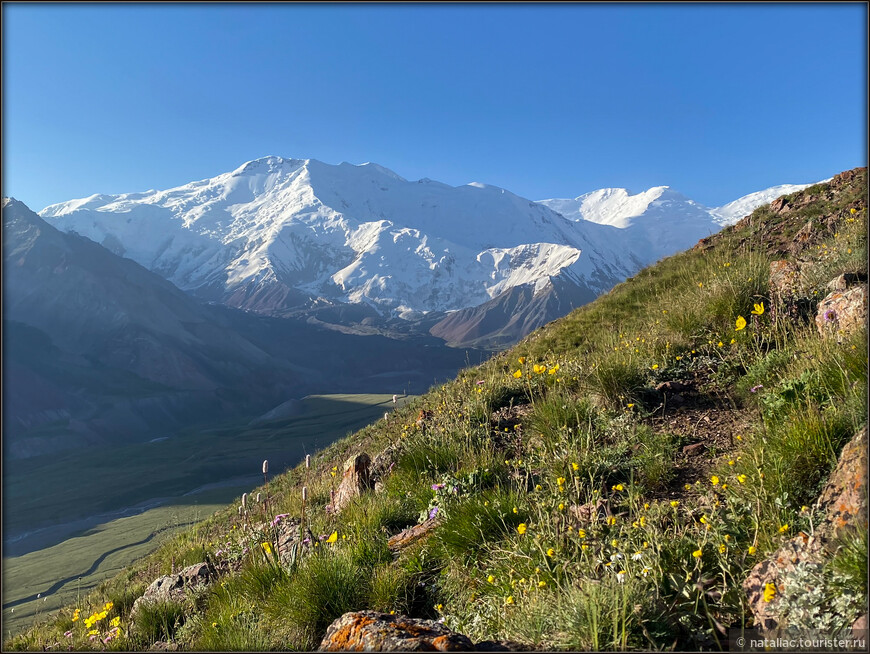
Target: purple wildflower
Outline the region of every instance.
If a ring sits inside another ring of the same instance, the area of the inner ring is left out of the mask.
[[[439,484],[432,484],[431,488],[433,491],[437,491],[441,490],[445,488],[445,484],[437,483]]]
[[[271,526],[276,526],[280,523],[282,519],[289,516],[289,512],[284,514],[280,514],[275,516],[275,517],[271,523]]]
[[[754,394],[755,393],[764,387],[762,384],[760,384],[755,386],[750,389],[750,392]]]
[[[70,638],[72,637],[72,630],[68,630],[70,631],[66,631],[64,634],[65,637]]]
[[[837,319],[837,315],[836,310],[830,309],[825,312],[824,317],[825,322],[833,322]]]
[[[301,542],[304,544],[310,544],[311,540],[310,538],[306,538]]]
[[[483,380],[479,380],[475,382],[478,385],[482,385],[486,382]]]
[[[430,510],[429,515],[429,519],[433,519],[437,514],[439,512],[439,508],[438,507],[434,507]]]

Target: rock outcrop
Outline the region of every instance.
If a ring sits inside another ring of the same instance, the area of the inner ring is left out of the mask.
[[[330,625],[319,648],[320,651],[369,651],[392,652],[437,651],[473,651],[474,647],[472,641],[464,636],[435,621],[410,618],[406,616],[394,615],[370,611],[362,611],[345,614]]]
[[[342,479],[331,503],[326,509],[331,513],[339,513],[353,500],[365,492],[372,490],[374,486],[371,476],[371,458],[367,453],[362,453],[349,458],[345,463]]]
[[[439,622],[371,611],[359,611],[345,614],[331,624],[319,647],[319,651],[367,651],[390,652],[445,651],[524,651],[523,645],[512,641],[493,640],[481,641],[475,645],[467,636],[455,632]]]
[[[156,604],[166,602],[181,602],[188,598],[190,592],[196,590],[203,589],[210,585],[214,578],[214,571],[208,563],[199,563],[187,567],[176,574],[163,576],[157,579],[149,585],[144,594],[135,601],[131,609],[130,618],[131,622],[135,622],[136,616],[143,605]]]
[[[832,541],[849,530],[866,531],[868,527],[867,486],[867,429],[865,425],[843,449],[836,468],[816,503],[815,510],[824,514],[824,519],[811,536],[802,532],[797,536],[786,541],[769,557],[755,566],[743,584],[755,622],[756,627],[769,632],[781,627],[783,622],[776,598],[788,595],[806,592],[806,588],[789,588],[786,579],[800,564],[820,564],[831,555],[827,550]]]
[[[859,285],[846,290],[835,290],[823,299],[819,304],[815,319],[816,325],[820,334],[825,336],[851,333],[865,324],[867,315],[867,285]],[[839,278],[832,283],[838,282]]]

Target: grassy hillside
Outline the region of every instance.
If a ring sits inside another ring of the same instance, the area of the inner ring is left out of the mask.
[[[660,262],[584,307],[530,335],[523,342],[314,456],[310,471],[301,466],[257,489],[270,503],[253,505],[249,529],[233,505],[180,535],[82,600],[5,643],[9,649],[56,647],[131,649],[169,640],[196,650],[313,649],[330,622],[346,611],[367,608],[438,619],[475,640],[509,638],[531,649],[686,649],[727,647],[724,629],[749,625],[750,615],[741,585],[749,570],[787,538],[819,521],[812,507],[845,442],[866,422],[866,331],[821,339],[812,320],[814,305],[829,292],[824,285],[842,272],[866,272],[866,169],[789,196],[790,211],[763,208],[690,251]],[[159,605],[130,620],[131,604],[158,575],[204,560],[208,554],[223,577],[188,605]],[[356,452],[379,453],[389,448],[392,464],[379,492],[365,494],[335,517],[325,511],[345,460]],[[270,532],[256,527],[276,514],[302,515],[302,485],[309,491],[304,518],[315,538],[309,553],[281,566],[270,553]],[[866,566],[843,564],[867,561],[866,541],[844,542],[830,565],[841,571],[838,589],[820,589],[855,599],[833,618],[849,624],[866,598]],[[805,273],[794,288],[791,315],[770,295],[769,268],[773,259],[803,260]],[[388,537],[433,515],[440,521],[428,537],[394,555],[387,546]],[[105,615],[85,629],[83,618]],[[418,424],[421,409],[432,413]]]

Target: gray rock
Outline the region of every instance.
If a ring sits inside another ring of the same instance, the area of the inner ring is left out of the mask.
[[[135,601],[131,610],[130,617],[131,621],[135,623],[135,616],[143,605],[165,602],[181,602],[185,600],[191,590],[204,588],[210,585],[214,579],[213,569],[206,563],[199,563],[187,567],[176,574],[163,576],[157,579],[149,585],[144,594]]]

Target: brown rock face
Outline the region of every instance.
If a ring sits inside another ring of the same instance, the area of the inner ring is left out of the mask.
[[[805,592],[805,588],[788,588],[784,582],[785,576],[801,563],[819,563],[823,560],[825,547],[843,530],[867,531],[868,525],[866,478],[868,461],[867,446],[867,430],[864,426],[843,449],[837,467],[831,476],[816,504],[818,510],[825,512],[825,518],[811,537],[803,533],[785,542],[768,559],[756,564],[743,584],[758,629],[770,631],[778,628],[782,620],[775,601],[764,601],[765,589],[771,583],[775,590],[775,598],[782,595]]]
[[[849,333],[858,329],[865,324],[867,313],[867,285],[860,285],[844,291],[835,291],[826,296],[819,305],[815,320],[819,333],[824,336],[841,333]]]
[[[350,458],[345,462],[343,476],[330,508],[331,512],[338,513],[346,507],[351,501],[365,492],[372,489],[374,485],[371,476],[371,459],[368,454],[363,453]]]
[[[474,651],[474,645],[466,636],[456,633],[438,622],[370,611],[362,611],[344,614],[328,628],[325,636],[319,647],[319,651],[368,651],[391,652],[445,651]]]

